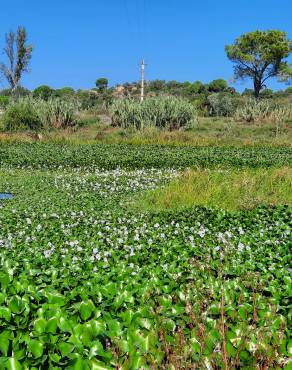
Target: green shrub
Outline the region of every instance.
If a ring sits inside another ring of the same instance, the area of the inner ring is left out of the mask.
[[[207,97],[207,99],[209,107],[209,114],[212,116],[232,116],[234,113],[235,109],[235,105],[234,100],[230,95],[222,93],[213,93]]]
[[[43,86],[40,86],[33,91],[33,96],[34,98],[38,98],[42,99],[47,100],[53,96],[55,90],[50,87],[46,85],[41,85]]]
[[[74,126],[77,122],[77,116],[78,104],[68,101],[64,101],[58,98],[48,100],[48,101],[32,99],[33,98],[24,98],[17,101],[12,101],[7,107],[1,118],[2,128],[7,131],[27,130],[38,130],[44,128],[48,129],[51,128],[65,128]]]
[[[142,129],[145,127],[156,127],[162,129],[172,130],[177,129],[191,127],[197,118],[197,112],[195,107],[185,100],[173,97],[153,97],[145,100],[141,103],[137,101],[129,99],[117,100],[113,103],[110,110],[111,112],[112,122],[113,126],[124,128],[129,128]]]
[[[235,113],[235,119],[240,120],[242,120],[248,122],[257,122],[265,120],[268,118],[273,108],[271,102],[270,102],[266,100],[257,100],[253,98],[249,98],[245,103],[245,104],[240,107],[238,107]]]
[[[38,114],[37,109],[35,103],[32,99],[28,98],[23,98],[16,101],[14,101],[8,104],[5,111],[1,117],[1,125],[4,130],[8,131],[27,130],[27,129],[32,130],[37,130],[42,128],[42,123]]]
[[[78,109],[78,104],[70,101],[65,101],[56,97],[55,99],[50,99],[47,101],[38,101],[36,102],[38,114],[42,123],[43,127],[50,128],[66,128],[74,126],[77,122],[77,116],[76,116]]]

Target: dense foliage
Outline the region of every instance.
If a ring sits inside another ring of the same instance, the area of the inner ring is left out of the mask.
[[[13,100],[9,103],[0,119],[0,127],[7,131],[28,130],[35,130],[55,128],[66,128],[76,124],[76,114],[78,110],[78,105],[79,104],[57,98],[45,100],[32,99],[31,97],[27,97],[16,100]]]
[[[242,167],[246,166],[253,167],[261,167],[291,165],[292,161],[292,149],[287,147],[279,148],[271,147],[267,148],[261,147],[214,147],[210,146],[206,147],[178,147],[151,145],[131,145],[99,144],[89,145],[57,144],[49,143],[36,142],[32,143],[1,143],[0,148],[0,166],[5,167],[48,168],[69,167],[95,167],[106,169],[114,169],[118,167],[131,169],[140,168],[175,168],[198,167],[233,166]]]
[[[233,44],[226,46],[226,52],[228,57],[234,64],[234,74],[237,79],[251,78],[254,86],[254,94],[257,99],[260,95],[260,91],[266,86],[266,81],[271,78],[277,76],[288,67],[288,63],[284,58],[288,58],[292,51],[292,44],[288,37],[287,33],[278,30],[258,31],[242,34]]]
[[[0,169],[0,190],[15,193],[15,199],[5,202],[0,210],[1,285],[0,302],[0,367],[4,369],[105,369],[198,368],[254,368],[260,364],[268,368],[284,368],[291,348],[288,338],[289,289],[291,282],[288,257],[289,252],[291,209],[286,207],[260,208],[235,214],[198,207],[187,211],[155,214],[136,214],[127,210],[127,203],[135,193],[161,185],[178,174],[173,170],[143,170],[127,171],[119,169],[109,171],[85,168],[51,171]],[[6,162],[22,165],[20,153],[29,161],[27,154],[31,156],[32,164],[37,165],[42,152],[46,159],[41,163],[45,166],[49,157],[51,165],[59,166],[58,158],[68,159],[67,154],[75,156],[67,164],[85,165],[85,147],[77,147],[74,151],[68,147],[22,145],[10,147]],[[106,146],[100,166],[106,165],[105,158],[113,155]],[[140,165],[154,166],[149,151],[147,157]],[[88,152],[99,149],[95,164],[99,164],[102,148],[90,147]],[[177,156],[180,149],[167,149]],[[261,152],[255,152],[259,164]],[[118,156],[123,166],[123,156]],[[167,164],[169,159],[165,150]]]
[[[39,116],[37,111],[36,106],[33,101],[29,98],[24,98],[17,101],[13,101],[8,104],[3,114],[0,118],[0,127],[6,131],[28,130],[38,130],[42,128],[42,123]]]
[[[156,127],[162,129],[172,130],[176,129],[192,127],[196,121],[197,113],[195,107],[185,100],[166,96],[167,97],[148,98],[142,102],[134,101],[136,100],[123,99],[114,101],[111,107],[112,124],[119,127],[126,128],[132,127],[136,129],[142,129],[146,127]]]

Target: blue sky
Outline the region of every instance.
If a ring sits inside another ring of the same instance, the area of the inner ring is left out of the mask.
[[[91,88],[98,77],[108,77],[111,85],[128,81],[133,81],[139,79],[139,61],[143,56],[147,61],[146,79],[158,79],[208,82],[217,78],[224,78],[229,81],[232,77],[232,65],[225,56],[224,46],[243,33],[259,29],[280,29],[286,31],[292,39],[292,0],[286,0],[146,0],[51,0],[47,1],[33,0],[15,0],[11,3],[6,1],[1,6],[0,39],[0,49],[4,46],[4,34],[11,29],[16,29],[18,25],[25,25],[29,34],[29,38],[34,47],[31,69],[31,73],[23,78],[23,85],[31,89],[42,84],[46,84],[56,88],[67,86],[78,88]],[[240,90],[251,84],[236,83],[235,87]],[[280,85],[275,82],[270,82],[268,87],[277,88],[285,85]],[[6,86],[1,80],[0,89]]]

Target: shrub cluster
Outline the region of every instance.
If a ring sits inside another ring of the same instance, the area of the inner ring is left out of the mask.
[[[209,95],[207,99],[209,106],[209,115],[212,116],[231,116],[234,114],[235,108],[235,100],[230,94],[220,93],[214,93],[210,95]]]
[[[9,131],[26,130],[39,130],[45,128],[65,128],[70,127],[76,124],[76,116],[78,105],[68,101],[64,101],[60,99],[49,99],[48,101],[42,100],[37,100],[30,98],[23,98],[16,101],[11,101],[7,106],[1,118],[1,127],[5,130]]]
[[[236,120],[241,120],[247,122],[259,122],[268,121],[277,123],[280,122],[284,122],[292,119],[292,109],[291,105],[283,105],[275,104],[268,100],[257,100],[253,98],[249,98],[243,105],[238,107],[234,115]]]
[[[141,129],[152,126],[157,128],[171,130],[191,127],[195,122],[197,118],[197,112],[195,107],[190,103],[182,99],[173,97],[153,97],[145,100],[141,103],[135,100],[129,99],[115,100],[110,109],[113,126],[124,128],[130,128]]]

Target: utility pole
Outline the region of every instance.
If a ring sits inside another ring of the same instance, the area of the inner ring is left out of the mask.
[[[145,73],[145,65],[144,58],[141,63],[141,94],[140,101],[143,102],[144,98],[144,89]]]

